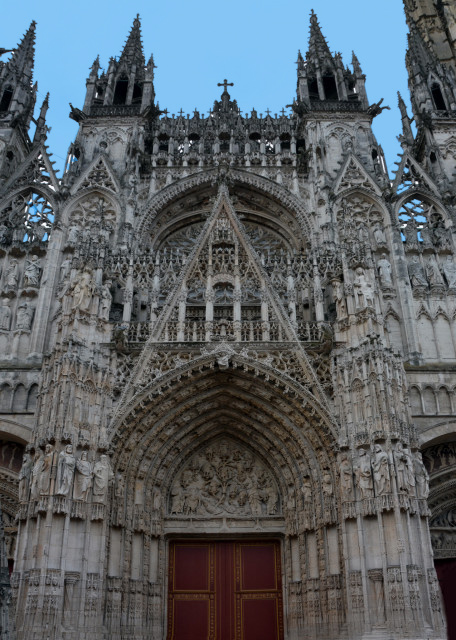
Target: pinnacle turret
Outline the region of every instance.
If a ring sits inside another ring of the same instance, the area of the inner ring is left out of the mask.
[[[312,9],[310,20],[310,32],[309,45],[307,57],[308,61],[320,66],[321,65],[328,61],[332,61],[333,58],[325,38],[322,33],[317,17],[317,16]]]
[[[28,77],[31,81],[33,73],[35,47],[36,27],[36,22],[32,21],[29,28],[18,45],[10,59],[6,64],[4,72],[2,75],[6,75],[8,71],[18,76]]]
[[[134,65],[138,68],[143,68],[146,66],[141,36],[141,26],[139,18],[139,14],[137,14],[132,26],[131,30],[119,59],[119,68],[124,67],[130,68]]]

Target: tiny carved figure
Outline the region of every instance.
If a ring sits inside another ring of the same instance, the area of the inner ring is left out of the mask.
[[[426,267],[425,271],[428,283],[431,287],[436,286],[440,286],[444,284],[442,276],[439,269],[437,265],[432,258],[429,258],[428,262],[426,263]]]
[[[382,254],[381,258],[377,264],[380,281],[382,287],[392,287],[392,281],[391,272],[392,270],[391,265],[386,256],[386,254]]]
[[[37,287],[39,284],[41,272],[41,264],[39,259],[37,255],[32,255],[31,259],[27,259],[26,266],[24,273],[24,287]]]
[[[99,315],[100,319],[107,321],[109,320],[109,314],[111,306],[112,301],[112,297],[110,289],[112,282],[111,280],[107,280],[105,284],[101,288],[100,292],[101,296],[99,308]]]
[[[409,488],[407,478],[407,458],[406,458],[402,443],[398,442],[394,451],[393,454],[396,470],[396,476],[397,488],[399,492],[408,493]]]
[[[8,298],[3,298],[2,303],[0,307],[0,330],[9,330],[11,323],[11,310],[9,306],[9,302]]]
[[[73,448],[71,444],[69,444],[59,453],[57,476],[57,488],[56,495],[68,496],[72,486],[76,462],[73,452]]]
[[[13,290],[17,288],[19,279],[19,272],[18,263],[17,259],[13,258],[10,263],[6,272],[6,288],[9,290]]]
[[[454,261],[452,256],[448,255],[445,262],[443,263],[442,268],[447,284],[449,288],[456,288],[456,264]]]
[[[353,476],[353,472],[352,467],[348,458],[347,454],[343,454],[340,461],[339,471],[340,473],[340,484],[341,488],[342,500],[346,501],[350,501],[354,500]]]
[[[34,307],[28,303],[24,302],[25,303],[20,304],[17,310],[16,325],[16,329],[28,331],[31,329],[34,311]]]
[[[33,464],[33,460],[27,451],[23,456],[21,469],[19,473],[19,487],[18,485],[19,501],[22,502],[26,502],[28,498],[29,483],[32,471]]]
[[[374,459],[372,464],[377,495],[383,495],[391,492],[391,483],[389,469],[388,457],[379,444],[376,444],[374,450]]]
[[[114,475],[107,455],[103,454],[98,462],[95,463],[93,470],[93,501],[99,503],[104,503],[106,499],[109,485],[113,481]]]
[[[338,319],[342,318],[347,317],[347,307],[343,284],[340,281],[336,280],[332,282],[333,286],[336,308],[336,315]]]
[[[372,283],[368,279],[363,268],[359,267],[356,270],[356,275],[354,281],[355,304],[357,308],[370,307],[374,305],[374,293]]]
[[[87,451],[83,451],[80,458],[76,462],[75,476],[74,481],[73,498],[76,500],[86,501],[87,499],[89,490],[92,484],[92,465],[88,460],[88,456]]]
[[[409,276],[412,287],[428,287],[428,283],[426,277],[424,269],[416,255],[415,257],[414,255],[408,265]]]
[[[371,465],[365,449],[361,448],[359,451],[359,456],[358,463],[355,469],[355,473],[357,481],[358,488],[362,499],[373,498],[373,482]]]
[[[422,499],[427,499],[429,495],[429,476],[427,471],[424,465],[421,454],[418,452],[416,452],[413,460],[414,462],[414,466],[416,482],[416,494],[417,498]]]
[[[42,460],[43,454],[38,449],[35,454],[35,458],[31,472],[31,496],[30,496],[32,500],[38,500],[40,492],[39,480],[42,467]]]
[[[72,290],[73,297],[72,304],[72,309],[75,310],[88,311],[90,307],[95,289],[95,284],[92,277],[92,272],[89,268],[85,268],[83,272],[77,276],[74,282]]]
[[[386,244],[386,238],[383,230],[380,223],[378,222],[375,226],[373,232],[374,239],[376,243],[377,247],[378,247],[382,246]]]
[[[39,495],[45,495],[49,493],[50,487],[51,473],[54,455],[54,448],[51,444],[47,444],[45,448],[44,454],[41,459],[41,467],[39,471],[38,486],[39,484]]]

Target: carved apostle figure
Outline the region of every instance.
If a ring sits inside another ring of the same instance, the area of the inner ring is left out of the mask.
[[[440,286],[444,284],[443,278],[438,267],[436,263],[432,257],[430,257],[426,264],[425,271],[428,283],[431,287],[436,286]]]
[[[422,459],[421,453],[416,451],[414,458],[414,466],[416,482],[416,494],[417,498],[422,499],[427,499],[429,495],[429,476]]]
[[[443,263],[442,268],[447,284],[449,288],[456,288],[456,264],[454,261],[452,256],[448,255],[445,262]]]
[[[95,288],[95,284],[92,277],[92,272],[90,268],[86,267],[82,273],[76,276],[72,289],[73,298],[72,303],[72,309],[76,310],[89,311]]]
[[[369,458],[365,449],[361,448],[359,451],[359,455],[358,462],[355,469],[355,474],[357,481],[357,485],[362,499],[373,498],[373,482],[371,466]]]
[[[342,454],[340,461],[339,471],[340,473],[340,482],[342,498],[343,501],[354,501],[353,473],[352,467],[347,454]]]
[[[8,268],[6,272],[6,288],[9,290],[13,290],[17,288],[19,279],[19,272],[18,263],[17,259],[13,258],[10,262]]]
[[[378,443],[374,448],[374,457],[372,465],[373,469],[376,491],[377,495],[383,495],[391,492],[391,483],[389,469],[388,457],[382,448]]]
[[[379,222],[377,222],[374,228],[373,233],[374,239],[377,246],[378,247],[384,246],[386,243],[386,239],[385,234]]]
[[[74,482],[73,497],[76,500],[86,501],[87,499],[89,490],[92,484],[92,465],[88,460],[88,456],[87,451],[83,451],[80,458],[76,462]]]
[[[9,298],[3,298],[2,303],[0,307],[0,330],[9,330],[11,323],[11,310],[9,306]]]
[[[22,459],[22,466],[19,475],[18,497],[20,502],[26,502],[28,498],[29,483],[32,471],[33,461],[29,453],[25,452]]]
[[[355,304],[357,308],[370,307],[374,305],[374,293],[372,284],[367,277],[362,266],[356,269],[354,281]]]
[[[393,453],[393,457],[395,465],[396,471],[397,488],[399,492],[408,493],[409,487],[407,479],[407,459],[401,442],[397,442],[396,447]]]
[[[101,288],[100,292],[100,296],[99,315],[100,319],[107,321],[109,320],[109,314],[111,306],[112,300],[111,290],[110,290],[112,282],[111,280],[107,280],[105,284]]]
[[[426,287],[427,289],[428,284],[423,266],[421,264],[417,256],[412,256],[412,258],[408,265],[409,276],[412,287]]]
[[[39,259],[37,255],[32,255],[32,257],[26,261],[26,267],[24,271],[24,287],[37,287],[39,284],[41,272],[41,264]]]
[[[66,280],[71,270],[72,263],[72,259],[70,258],[66,258],[62,263],[60,267],[60,273],[59,282],[61,283]]]
[[[28,331],[31,329],[33,319],[34,311],[34,307],[25,301],[24,303],[20,304],[17,310],[16,323],[15,329],[18,329]]]
[[[30,494],[31,500],[39,500],[40,488],[39,483],[40,475],[42,468],[42,461],[43,455],[41,451],[37,450],[35,454],[35,458],[31,472],[31,489]]]
[[[415,469],[413,456],[408,448],[404,448],[404,453],[406,460],[406,479],[408,486],[409,493],[414,496],[415,492]]]
[[[68,496],[72,487],[73,480],[76,462],[73,452],[73,448],[71,444],[69,444],[59,453],[57,476],[57,488],[56,495]]]
[[[50,485],[51,473],[54,456],[54,447],[48,443],[45,448],[44,454],[41,460],[41,467],[38,480],[39,490],[39,495],[47,495],[50,489]]]
[[[390,262],[389,262],[385,253],[383,253],[380,259],[377,264],[380,281],[382,287],[392,287],[393,283],[392,282],[391,272],[392,270]]]
[[[107,455],[102,454],[99,461],[95,463],[93,470],[93,501],[99,503],[104,503],[106,500],[109,484],[113,481],[114,475]]]
[[[343,283],[338,280],[334,280],[332,283],[334,293],[336,308],[336,313],[337,319],[339,319],[347,317],[347,309],[346,300],[345,296]]]

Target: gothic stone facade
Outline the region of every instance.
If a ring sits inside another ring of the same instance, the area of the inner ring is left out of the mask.
[[[102,72],[96,59],[89,75],[85,102],[69,114],[80,124],[62,180],[57,179],[46,145],[48,97],[41,106],[33,139],[28,134],[36,98],[32,78],[35,37],[34,22],[8,60],[0,63],[0,483],[7,555],[13,561],[11,610],[17,639],[164,639],[168,633],[169,544],[192,535],[199,540],[276,540],[280,544],[284,638],[445,638],[446,630],[434,560],[456,558],[456,419],[456,232],[455,164],[456,158],[456,11],[452,1],[405,0],[410,33],[407,59],[416,135],[400,95],[402,160],[391,179],[370,125],[384,107],[367,99],[361,67],[355,55],[350,69],[331,52],[312,13],[308,54],[298,58],[297,93],[289,115],[242,115],[226,84],[208,117],[160,112],[154,95],[154,60],[145,61],[137,18],[120,57]],[[7,611],[2,607],[2,637],[7,637]]]

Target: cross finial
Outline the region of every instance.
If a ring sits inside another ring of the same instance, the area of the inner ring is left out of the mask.
[[[227,92],[227,86],[234,86],[234,83],[230,83],[226,80],[228,79],[224,79],[223,83],[218,83],[217,86],[223,86],[224,88],[224,92]]]
[[[267,116],[269,116],[271,112],[269,108],[266,109]]]

